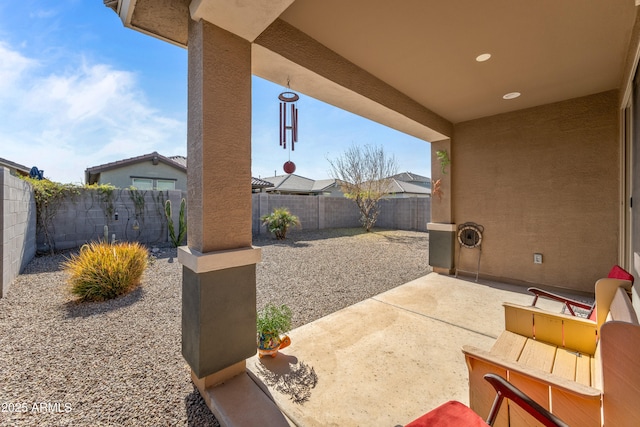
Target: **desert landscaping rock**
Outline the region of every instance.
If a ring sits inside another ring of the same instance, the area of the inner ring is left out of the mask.
[[[76,303],[65,287],[66,274],[59,269],[66,254],[35,258],[13,284],[9,293],[0,303],[0,425],[23,426],[213,426],[217,423],[190,380],[189,369],[181,354],[181,265],[174,261],[175,249],[161,248],[143,278],[142,285],[132,293],[111,301],[96,303]],[[262,247],[263,262],[257,266],[257,304],[259,309],[269,302],[289,305],[294,313],[294,328],[428,273],[428,233],[405,231],[381,231],[366,234],[357,228],[306,232],[291,232],[285,242],[262,236],[254,239],[254,245]]]

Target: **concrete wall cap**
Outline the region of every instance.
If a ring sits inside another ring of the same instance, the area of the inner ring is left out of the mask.
[[[185,246],[178,247],[178,261],[186,267],[196,273],[201,273],[237,267],[259,263],[261,260],[261,248],[255,247],[221,251],[213,252],[204,254]]]
[[[427,230],[430,231],[444,231],[455,232],[456,230],[456,224],[438,223],[427,223]]]

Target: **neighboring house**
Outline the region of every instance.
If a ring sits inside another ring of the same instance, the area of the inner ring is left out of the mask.
[[[336,197],[344,197],[339,181],[335,179],[331,179],[315,180],[297,175],[293,174],[262,178],[267,181],[273,184],[273,187],[265,190],[270,193],[297,195],[318,195]],[[429,197],[431,195],[430,178],[406,172],[391,177],[391,187],[387,198]]]
[[[423,198],[430,197],[431,193],[431,189],[422,185],[415,183],[409,182],[405,182],[397,179],[391,178],[391,186],[389,190],[389,195],[384,198]]]
[[[0,166],[7,168],[10,172],[10,174],[16,176],[20,175],[25,176],[29,176],[30,168],[20,164],[11,161],[6,159],[0,158]]]
[[[419,175],[409,172],[402,172],[404,173],[397,174],[390,177],[396,180],[422,186],[427,188],[431,188],[431,178]]]
[[[391,186],[389,190],[389,195],[384,198],[423,198],[431,196],[431,182],[430,178],[408,172],[405,172],[388,177],[391,181]]]
[[[273,187],[274,186],[272,183],[258,178],[252,177],[252,192],[255,193],[265,192],[267,188]]]
[[[340,189],[338,182],[334,179],[314,180],[294,174],[276,176],[262,179],[273,184],[273,187],[266,190],[268,193],[298,195],[317,195],[339,197],[345,196]]]
[[[88,168],[85,171],[85,184],[110,184],[120,188],[126,188],[133,186],[141,190],[187,190],[186,158],[181,156],[166,157],[156,152]]]
[[[183,156],[172,156],[166,157],[156,152],[88,168],[85,171],[85,184],[110,184],[120,188],[126,188],[133,186],[140,190],[187,190],[187,158]],[[270,182],[252,177],[252,191],[259,192],[274,185]],[[29,169],[26,169],[26,174],[29,175]]]

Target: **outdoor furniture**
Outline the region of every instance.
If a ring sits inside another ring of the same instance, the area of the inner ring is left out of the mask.
[[[580,308],[587,311],[586,318],[596,321],[595,316],[596,316],[595,309],[596,305],[595,302],[591,305],[578,301],[534,287],[529,287],[528,291],[534,294],[534,298],[531,305],[535,306],[539,297],[541,297],[557,301],[564,303],[567,310],[572,316],[576,316],[574,311],[574,307]],[[632,275],[618,265],[614,265],[607,276],[609,278],[614,278],[628,281],[630,283],[626,287],[629,293],[631,290],[631,285],[633,285],[634,279],[633,275]]]
[[[583,427],[618,426],[640,426],[640,363],[636,352],[640,345],[640,325],[628,295],[624,288],[628,281],[606,278],[596,282],[597,322],[577,317],[544,311],[537,308],[505,303],[505,329],[488,352],[471,346],[462,346],[469,372],[469,385],[470,407],[479,414],[491,408],[492,390],[481,380],[486,373],[493,373],[508,378],[511,383],[569,424]],[[526,425],[518,408],[509,407],[499,413],[499,425]]]
[[[546,427],[568,427],[568,425],[531,399],[503,378],[494,374],[487,374],[483,378],[492,385],[496,393],[494,401],[488,416],[486,422],[470,408],[457,401],[449,401],[410,423],[406,427],[436,427],[459,426],[471,427],[488,425],[493,426],[502,403],[505,398],[522,408]]]

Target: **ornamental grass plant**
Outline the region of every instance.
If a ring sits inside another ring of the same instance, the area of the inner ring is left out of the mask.
[[[148,264],[148,250],[137,242],[121,242],[113,244],[102,242],[93,242],[82,246],[78,255],[73,254],[62,264],[63,268],[69,275],[68,281],[70,292],[83,301],[102,301],[115,298],[131,291],[139,285],[143,274]]]

